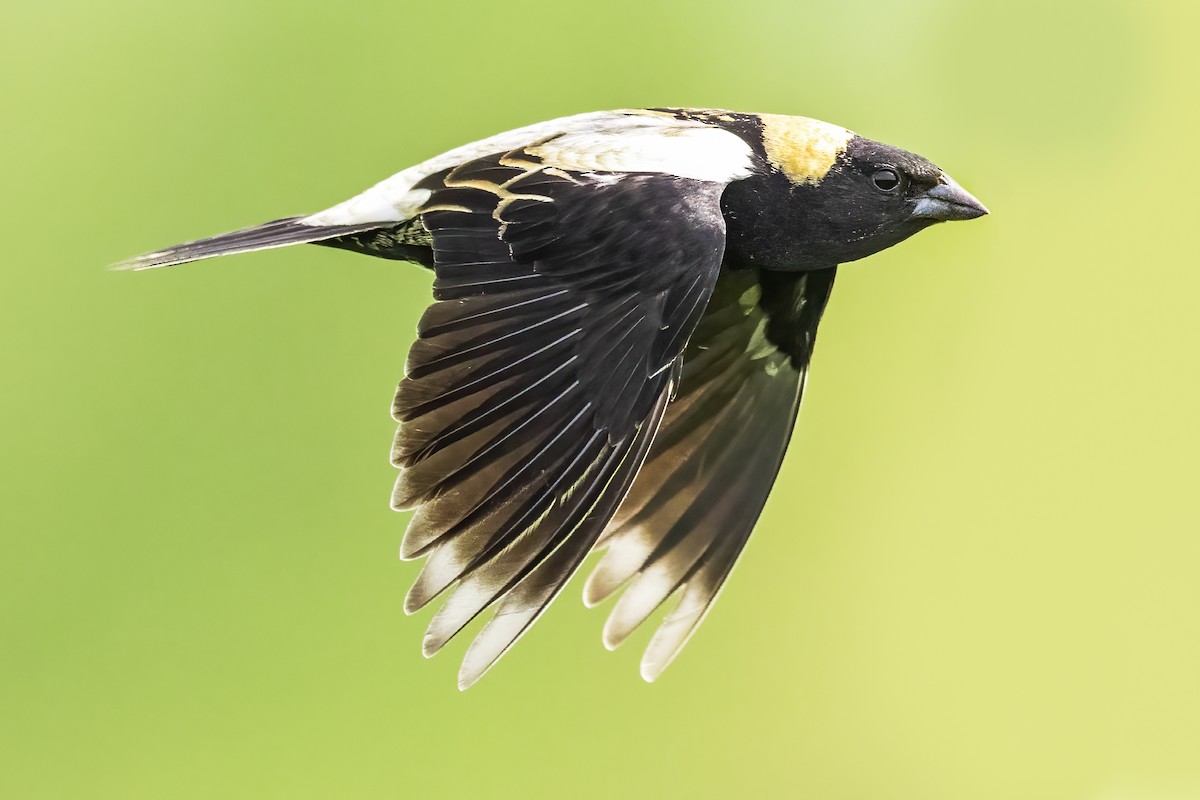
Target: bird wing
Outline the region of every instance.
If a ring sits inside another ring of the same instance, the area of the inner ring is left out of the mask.
[[[658,628],[644,654],[641,667],[643,678],[653,680],[670,664],[708,612],[761,513],[787,448],[804,386],[817,327],[831,290],[836,269],[783,273],[724,269],[707,309],[686,349],[678,395],[666,410],[661,430],[640,473],[600,542],[608,548],[585,586],[585,603],[594,605],[628,584],[608,619],[603,633],[606,646],[615,648],[671,595],[681,593],[679,605]]]
[[[726,182],[674,174],[621,171],[619,146],[607,162],[601,136],[573,143],[562,140],[471,160],[448,171],[419,212],[433,248],[435,301],[422,318],[392,410],[399,424],[392,455],[400,473],[392,499],[396,509],[414,509],[400,555],[427,559],[405,603],[410,613],[458,582],[429,625],[423,649],[430,656],[488,606],[497,612],[472,642],[459,673],[460,688],[472,684],[515,642],[567,582],[612,518],[643,462],[679,379],[683,350],[716,284],[724,249],[724,222],[719,204]]]

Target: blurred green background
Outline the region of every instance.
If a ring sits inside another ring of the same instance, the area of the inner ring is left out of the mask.
[[[1200,797],[1200,556],[1197,267],[1198,6],[1176,2],[718,2],[490,3],[53,2],[7,5],[0,35],[4,222],[0,418],[0,795],[6,798],[799,797],[823,800],[1177,800]],[[107,273],[105,264],[162,245],[332,204],[401,168],[449,147],[515,126],[589,109],[671,104],[799,114],[827,119],[932,157],[993,209],[987,220],[941,227],[843,272],[823,328],[806,406],[774,499],[719,604],[679,660],[655,686],[636,677],[643,636],[612,655],[599,645],[603,613],[581,608],[578,580],[518,648],[474,690],[460,695],[453,681],[465,641],[429,663],[418,652],[427,614],[405,619],[401,598],[419,566],[395,560],[405,520],[389,510],[389,403],[430,284],[420,269],[313,247],[278,251],[147,274]]]

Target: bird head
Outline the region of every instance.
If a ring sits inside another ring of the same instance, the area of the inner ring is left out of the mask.
[[[960,186],[941,169],[924,157],[881,142],[853,136],[815,192],[820,210],[814,223],[824,225],[830,242],[843,253],[846,261],[864,257],[892,245],[937,222],[973,219],[989,213],[985,206]]]
[[[988,209],[927,158],[884,143],[868,139],[842,128],[807,118],[758,115],[764,165],[756,176],[731,184],[724,199],[732,255],[747,264],[773,269],[802,269],[821,268],[860,259],[885,249],[938,222],[973,219],[987,214]]]

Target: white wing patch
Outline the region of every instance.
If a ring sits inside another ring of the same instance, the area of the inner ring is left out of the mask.
[[[629,172],[671,174],[690,179],[724,183],[751,175],[752,152],[748,144],[731,132],[701,123],[656,116],[629,115],[601,121],[597,126],[571,131],[526,149],[530,154],[541,158],[548,164],[567,170],[590,172]]]
[[[430,196],[429,190],[412,188],[423,178],[479,157],[529,146],[529,151],[550,166],[585,172],[634,172],[672,174],[703,181],[727,182],[751,175],[753,153],[749,145],[733,133],[692,120],[680,120],[652,112],[628,110],[586,113],[527,126],[454,149],[395,174],[358,195],[328,209],[298,220],[301,224],[319,227],[353,225],[375,222],[400,222],[413,218]]]

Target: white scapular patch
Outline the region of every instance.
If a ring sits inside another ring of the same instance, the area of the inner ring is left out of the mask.
[[[602,121],[597,125],[569,131],[528,148],[527,152],[554,166],[573,171],[614,173],[631,172],[670,174],[689,179],[724,183],[751,175],[752,151],[748,144],[731,132],[702,123],[657,116],[625,115]]]
[[[528,126],[459,147],[397,173],[349,200],[297,221],[311,226],[339,226],[378,222],[399,222],[412,218],[431,195],[428,189],[412,189],[416,183],[433,174],[477,158],[523,147],[552,167],[585,172],[642,172],[671,174],[703,181],[726,182],[749,176],[752,166],[752,150],[738,135],[697,121],[683,120],[636,110],[584,113]]]

